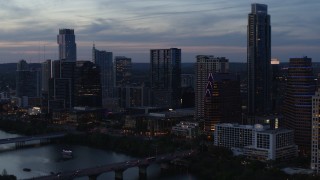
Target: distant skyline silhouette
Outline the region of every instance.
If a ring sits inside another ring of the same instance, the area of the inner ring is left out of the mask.
[[[200,2],[195,0],[157,0],[149,1],[137,0],[133,1],[121,0],[96,0],[92,1],[80,0],[28,0],[0,1],[1,8],[0,13],[1,24],[0,37],[0,63],[17,63],[21,58],[30,63],[42,62],[46,59],[58,59],[58,51],[57,36],[60,28],[69,28],[75,30],[78,60],[92,60],[92,46],[94,41],[97,49],[113,52],[114,56],[124,56],[132,58],[133,63],[150,61],[150,49],[169,48],[173,47],[182,49],[182,62],[196,62],[196,55],[204,54],[227,57],[230,62],[246,62],[247,57],[247,19],[252,3],[260,3],[267,4],[269,13],[271,17],[271,57],[279,58],[281,62],[288,62],[289,58],[307,56],[312,58],[314,62],[320,62],[320,25],[318,21],[320,14],[319,8],[320,0],[309,0],[305,2],[298,0],[274,0],[262,1],[242,0],[234,1],[212,0],[204,0]]]

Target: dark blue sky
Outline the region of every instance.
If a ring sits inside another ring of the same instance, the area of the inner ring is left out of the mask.
[[[291,57],[309,56],[316,62],[320,62],[320,12],[318,8],[320,4],[320,0],[310,0],[306,1],[296,0],[274,0],[262,1],[240,0],[234,1],[212,0],[96,0],[90,1],[86,0],[12,0],[0,2],[0,20],[1,24],[0,35],[0,63],[16,62],[20,59],[25,59],[29,62],[41,62],[46,58],[57,59],[58,55],[58,47],[56,41],[56,37],[59,28],[75,28],[78,56],[78,60],[91,60],[91,49],[94,41],[97,49],[111,51],[116,55],[124,55],[132,58],[134,62],[149,62],[149,49],[177,47],[182,49],[183,57],[183,62],[194,62],[197,54],[205,54],[228,57],[231,62],[246,62],[246,39],[247,17],[251,10],[251,3],[263,3],[268,5],[268,11],[271,17],[272,35],[272,57],[279,58],[283,63]]]

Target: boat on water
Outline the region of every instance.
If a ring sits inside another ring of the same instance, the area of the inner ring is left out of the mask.
[[[62,157],[65,159],[71,159],[73,156],[73,152],[71,150],[67,150],[63,149],[62,152]]]
[[[29,168],[23,168],[23,171],[30,172],[32,170]]]

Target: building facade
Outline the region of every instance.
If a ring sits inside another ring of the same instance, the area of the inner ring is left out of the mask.
[[[152,105],[154,106],[171,108],[175,108],[180,107],[181,91],[181,49],[172,48],[170,49],[154,49],[150,50],[151,81],[152,99],[153,100]]]
[[[283,121],[282,126],[289,129],[293,129],[295,134],[295,142],[299,147],[302,153],[306,153],[310,152],[311,144],[311,130],[312,108],[312,96],[314,95],[316,88],[316,82],[315,77],[313,73],[312,63],[312,59],[307,57],[301,58],[291,58],[290,61],[288,70],[286,87],[284,100],[283,104]]]
[[[47,60],[41,64],[41,75],[42,89],[41,87],[42,92],[48,92],[49,90],[49,81],[51,77],[52,79],[52,69],[51,60],[49,60],[51,59]]]
[[[74,30],[72,29],[59,29],[59,33],[57,36],[57,42],[59,46],[59,60],[62,60],[75,62],[77,59],[76,47]]]
[[[115,59],[114,63],[115,75],[115,86],[124,86],[130,84],[132,75],[131,71],[132,67],[131,58],[123,57],[125,56],[116,56]]]
[[[318,89],[315,93],[315,94],[312,98],[312,129],[311,148],[311,169],[315,171],[318,175],[320,172],[320,149],[319,145],[320,135],[319,131],[320,115],[320,89]]]
[[[251,4],[251,12],[248,16],[247,37],[247,57],[248,89],[247,94],[248,92],[248,123],[254,124],[254,117],[257,115],[261,115],[268,114],[271,110],[271,47],[271,35],[270,16],[267,10],[267,5],[261,4]]]
[[[99,66],[100,70],[101,83],[102,93],[102,97],[103,99],[110,98],[114,97],[114,81],[113,62],[113,54],[114,53],[105,51],[97,50],[94,45],[92,51],[92,57],[93,63],[94,63]]]
[[[74,74],[76,65],[76,61],[71,61],[57,60],[52,62],[52,68],[53,76],[50,80],[49,87],[49,93],[48,95],[49,99],[49,103],[48,107],[49,111],[55,109],[72,109],[74,105]]]
[[[101,90],[100,75],[100,70],[98,66],[93,63],[89,61],[77,61],[77,62],[75,70],[74,91],[74,106],[81,107],[93,107],[97,108],[102,106]]]
[[[171,134],[173,134],[177,136],[188,138],[194,138],[198,136],[199,132],[199,124],[194,122],[190,122],[182,121],[179,123],[172,127]]]
[[[216,130],[214,133],[214,143],[216,146],[220,146],[229,148],[252,159],[263,160],[261,161],[272,160],[285,160],[297,156],[298,151],[297,147],[294,143],[294,139],[293,130],[283,129],[271,129],[267,126],[264,126],[260,124],[250,125],[242,125],[225,123],[216,125]]]
[[[41,87],[40,71],[38,70],[29,69],[28,64],[25,60],[21,60],[17,63],[16,78],[16,96],[20,98],[22,98],[24,96],[29,97],[27,98],[34,97],[40,97]]]
[[[204,128],[206,132],[215,131],[215,124],[220,123],[242,123],[240,86],[240,83],[236,76],[232,74],[228,73],[214,73],[216,74],[209,73],[208,82],[206,89],[206,94],[204,98]]]
[[[120,108],[125,109],[134,107],[138,107],[149,106],[150,104],[150,89],[147,87],[143,85],[138,86],[136,85],[128,85],[126,86],[122,86],[116,87],[116,93],[119,100],[119,104]]]
[[[204,100],[206,93],[206,86],[208,82],[208,77],[209,73],[218,73],[220,72],[225,73],[229,71],[229,60],[224,57],[216,57],[209,55],[210,56],[204,55],[198,55],[196,58],[195,72],[196,72],[195,102],[195,118],[199,120],[203,119],[204,117]]]

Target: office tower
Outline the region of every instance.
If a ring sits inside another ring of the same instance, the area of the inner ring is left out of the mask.
[[[204,118],[205,122],[204,123],[205,131],[209,132],[215,130],[215,125],[218,123],[242,123],[241,110],[240,83],[236,76],[232,74],[226,73],[214,73],[216,74],[209,73],[207,86],[206,89],[206,94],[204,100]]]
[[[287,77],[287,81],[284,100],[283,115],[283,127],[294,130],[295,139],[295,143],[299,146],[300,152],[305,153],[310,152],[311,142],[311,131],[312,109],[312,97],[316,89],[316,82],[315,77],[313,74],[312,62],[311,58],[305,57],[301,58],[291,58],[290,60]]]
[[[41,64],[41,75],[42,89],[41,87],[42,92],[48,92],[49,90],[49,81],[52,76],[51,60],[47,60]]]
[[[50,109],[71,109],[74,105],[74,74],[76,63],[76,61],[73,62],[61,60],[57,60],[52,63],[52,70],[53,78],[50,79],[49,90],[49,103]]]
[[[149,106],[149,99],[150,101],[149,94],[149,88],[148,88],[143,85],[127,85],[125,86],[120,86],[116,87],[117,92],[117,96],[119,99],[119,107],[124,109],[134,107],[138,107]]]
[[[256,116],[268,114],[271,110],[271,71],[270,67],[271,55],[271,35],[270,16],[267,11],[267,5],[261,4],[251,4],[251,12],[248,16],[247,37],[247,60],[248,82],[248,117],[250,118],[249,123],[254,123],[254,117]]]
[[[73,29],[59,29],[59,35],[57,35],[57,42],[59,46],[59,60],[69,61],[74,62],[77,60],[76,49],[75,37]]]
[[[115,86],[123,86],[129,84],[130,84],[131,78],[131,68],[132,70],[131,58],[129,58],[122,56],[116,56],[115,59],[114,63],[115,69]]]
[[[74,106],[91,107],[101,107],[102,103],[101,92],[100,73],[100,69],[93,63],[89,61],[77,61],[75,70],[74,91]]]
[[[107,98],[111,98],[115,95],[113,94],[114,88],[114,82],[113,63],[113,56],[112,52],[102,51],[96,49],[94,45],[92,51],[92,55],[93,63],[94,63],[99,66],[100,70],[101,81],[102,93],[102,97],[103,99]]]
[[[315,94],[312,98],[312,129],[311,148],[311,169],[315,171],[318,175],[320,172],[320,149],[319,145],[320,137],[319,130],[320,120],[319,122],[320,116],[320,89],[318,89],[315,93]]]
[[[280,61],[277,59],[271,59],[272,78],[272,92],[271,96],[272,102],[272,112],[275,113],[280,113],[283,105],[283,100],[285,91],[286,81],[284,68],[283,70],[280,65]]]
[[[26,61],[22,59],[23,60],[20,60],[17,64],[17,71],[29,70],[29,66],[27,62]]]
[[[151,49],[150,52],[151,76],[151,86],[153,106],[169,108],[175,108],[180,107],[181,91],[181,49],[172,48],[170,49]]]
[[[195,99],[195,118],[198,120],[203,120],[204,116],[204,100],[206,92],[206,86],[208,82],[208,77],[209,73],[216,73],[220,72],[224,73],[229,71],[229,64],[228,60],[224,57],[215,57],[211,55],[198,55],[196,58],[196,63],[195,67],[196,77]]]
[[[16,76],[16,96],[20,98],[23,98],[22,106],[28,106],[28,99],[32,98],[36,98],[40,97],[41,86],[40,71],[31,69],[31,71],[28,67],[28,65],[25,60],[20,60],[17,65]]]

